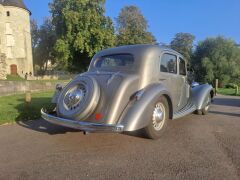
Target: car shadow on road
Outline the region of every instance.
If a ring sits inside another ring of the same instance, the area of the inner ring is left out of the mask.
[[[144,133],[143,129],[140,129],[140,130],[129,132],[123,132],[124,135],[130,136],[138,138],[142,138],[146,139],[147,137],[148,136]]]
[[[77,130],[60,126],[55,125],[48,122],[42,119],[38,119],[40,120],[26,121],[17,121],[17,124],[25,128],[27,128],[36,131],[46,133],[52,135],[60,134],[64,134],[68,132],[79,132],[81,131]]]
[[[240,112],[239,114],[235,113],[222,112],[216,111],[209,111],[209,113],[221,115],[232,116],[236,117],[240,117]]]
[[[236,107],[240,107],[240,99],[238,98],[239,99],[235,98],[224,98],[216,97],[213,102],[214,105],[229,106]]]

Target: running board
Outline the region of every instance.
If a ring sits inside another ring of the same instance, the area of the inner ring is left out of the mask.
[[[188,102],[186,106],[181,109],[173,114],[173,119],[177,119],[192,113],[197,109],[195,104],[194,103],[190,101],[191,102]]]

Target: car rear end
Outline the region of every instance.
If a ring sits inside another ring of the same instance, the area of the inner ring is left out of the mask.
[[[96,55],[92,61],[88,72],[79,75],[63,88],[59,84],[56,88],[56,92],[52,102],[56,104],[56,108],[54,112],[49,112],[43,109],[42,110],[42,117],[49,122],[60,125],[85,131],[121,132],[125,129],[118,121],[122,113],[129,102],[132,95],[138,90],[139,84],[139,77],[136,72],[134,56],[129,53],[115,53],[107,55]]]

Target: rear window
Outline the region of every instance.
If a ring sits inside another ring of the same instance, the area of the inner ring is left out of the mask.
[[[99,68],[103,68],[120,67],[129,67],[133,66],[134,62],[134,58],[133,55],[129,54],[114,54],[116,55],[111,55],[103,56],[97,59],[95,63],[95,67]]]

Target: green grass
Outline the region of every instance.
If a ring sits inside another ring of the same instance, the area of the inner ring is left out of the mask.
[[[236,96],[240,96],[240,92],[238,95],[235,94],[236,90],[231,88],[219,88],[217,92],[219,94],[225,95]]]
[[[32,93],[32,100],[30,104],[26,104],[25,101],[25,94],[0,97],[0,124],[10,123],[18,121],[34,120],[40,118],[40,111],[42,107],[50,107],[51,105],[51,99],[53,95],[53,92],[42,92],[38,93]]]
[[[18,75],[7,75],[7,81],[24,81],[26,80],[22,78]]]

